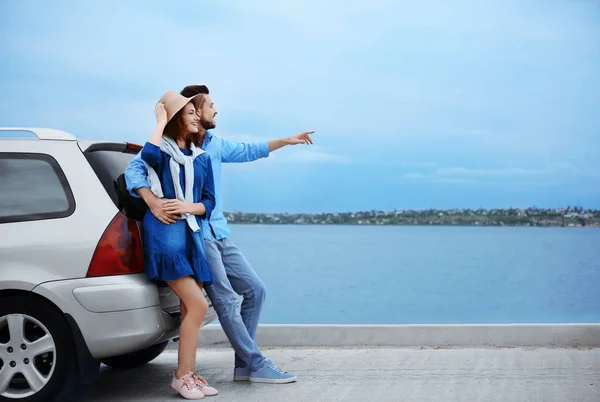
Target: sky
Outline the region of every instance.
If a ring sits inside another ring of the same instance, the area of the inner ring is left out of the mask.
[[[592,0],[412,1],[388,0],[297,0],[165,1],[143,0],[114,1],[1,0],[0,9],[0,126],[52,127],[68,131],[80,138],[144,143],[155,125],[154,104],[167,89],[179,90],[189,84],[207,84],[219,113],[214,133],[232,141],[259,141],[285,137],[306,130],[315,130],[314,145],[286,147],[257,162],[224,165],[222,197],[226,211],[265,212],[345,212],[366,210],[533,207],[552,208],[579,205],[600,210],[600,3]]]

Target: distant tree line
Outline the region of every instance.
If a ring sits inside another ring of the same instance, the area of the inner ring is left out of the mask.
[[[269,213],[227,212],[226,217],[231,223],[248,224],[319,224],[342,225],[424,225],[465,226],[534,226],[549,227],[554,226],[565,227],[600,227],[600,210],[587,210],[582,207],[573,207],[567,206],[566,208],[546,209],[532,208],[484,209],[452,209],[444,210],[432,209],[418,210],[368,211],[337,213],[303,214],[299,213]]]

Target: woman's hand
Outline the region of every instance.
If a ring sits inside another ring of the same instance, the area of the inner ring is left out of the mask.
[[[186,214],[198,215],[202,216],[206,213],[206,209],[203,203],[189,203],[181,201],[177,199],[171,199],[166,201],[164,205],[163,209],[166,213],[179,215]]]
[[[157,120],[157,124],[164,126],[167,124],[167,113],[162,102],[160,102],[156,105],[155,110],[155,115]]]
[[[178,199],[169,199],[164,203],[163,208],[164,211],[170,214],[182,215],[183,214],[191,213],[192,208],[190,203],[184,202]]]
[[[148,141],[150,143],[160,147],[165,127],[167,123],[167,114],[163,103],[159,102],[155,107],[155,116],[157,120],[157,124],[152,133]]]

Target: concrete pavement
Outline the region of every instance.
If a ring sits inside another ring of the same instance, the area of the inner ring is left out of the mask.
[[[600,323],[558,323],[552,324],[534,323],[524,324],[426,324],[376,325],[302,324],[298,325],[284,324],[262,324],[258,326],[256,337],[259,347],[383,347],[477,347],[600,347]],[[198,341],[199,348],[216,347],[231,347],[220,325],[211,324],[202,328]]]
[[[203,399],[207,401],[281,402],[310,401],[433,401],[450,402],[456,401],[515,402],[527,401],[554,402],[600,402],[600,349],[526,348],[437,349],[373,348],[263,348],[264,353],[285,369],[296,374],[299,379],[297,383],[280,385],[233,383],[232,378],[233,352],[229,349],[200,349],[197,356],[199,372],[221,392],[219,396]],[[83,400],[87,402],[110,401],[182,401],[169,387],[171,371],[176,367],[176,351],[168,350],[147,366],[132,370],[117,371],[102,367],[100,378],[87,392]]]

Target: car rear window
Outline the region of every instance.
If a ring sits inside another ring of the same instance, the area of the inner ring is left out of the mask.
[[[57,161],[52,156],[38,153],[0,153],[0,223],[4,223],[62,218],[69,216],[75,211],[75,201],[67,180]]]
[[[115,204],[116,206],[118,203],[118,197],[113,184],[115,179],[124,172],[128,165],[135,155],[133,151],[126,150],[124,146],[122,151],[112,150],[95,150],[85,152],[86,158],[109,195]]]

